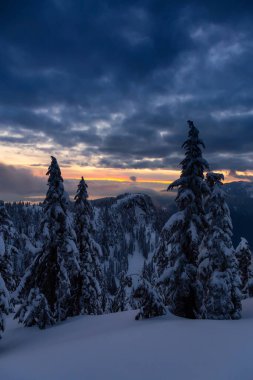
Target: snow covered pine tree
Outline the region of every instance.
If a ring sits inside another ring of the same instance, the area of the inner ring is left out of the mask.
[[[249,296],[249,284],[251,281],[252,274],[251,273],[251,266],[252,254],[249,245],[248,241],[244,238],[241,238],[241,240],[239,244],[236,249],[236,257],[238,261],[239,271],[240,272],[241,284],[242,294],[243,298],[248,298]]]
[[[42,248],[25,274],[16,292],[16,297],[24,300],[19,310],[16,315],[21,323],[27,320],[30,308],[39,307],[41,319],[38,321],[35,317],[32,321],[42,327],[52,324],[53,320],[57,321],[61,321],[75,314],[71,300],[73,296],[73,288],[75,291],[75,280],[77,275],[80,270],[78,259],[78,250],[76,244],[76,237],[70,213],[68,209],[69,202],[68,197],[64,190],[63,181],[59,167],[56,158],[52,156],[52,161],[47,173],[49,186],[43,206],[44,214],[40,227],[43,244]],[[26,324],[31,325],[28,321]]]
[[[209,225],[200,248],[200,254],[198,260],[197,287],[198,291],[199,305],[198,318],[213,319],[236,319],[240,318],[241,304],[240,280],[237,262],[232,242],[232,223],[228,206],[225,200],[225,193],[222,187],[222,180],[224,180],[224,175],[217,173],[207,173],[206,181],[210,189],[210,193],[207,197],[206,202],[207,216]]]
[[[133,292],[133,298],[137,300],[139,311],[135,318],[137,320],[150,318],[163,315],[166,313],[166,309],[164,303],[160,294],[156,286],[156,277],[154,271],[150,272],[149,267],[152,263],[148,265],[145,261],[142,272],[142,273],[138,280],[138,284],[137,288]]]
[[[100,257],[102,255],[100,246],[94,241],[90,234],[91,224],[92,208],[88,199],[87,185],[82,177],[75,196],[75,226],[77,238],[77,243],[80,256],[80,272],[76,281],[76,289],[73,303],[80,313],[87,314],[102,314],[107,308],[107,293],[100,262]]]
[[[208,163],[203,159],[202,155],[201,146],[204,147],[204,143],[199,138],[199,132],[192,121],[188,121],[189,131],[188,138],[182,146],[185,150],[185,157],[181,163],[182,169],[180,178],[172,183],[168,188],[169,191],[177,186],[178,190],[176,201],[179,211],[172,216],[165,225],[162,232],[154,260],[159,277],[160,288],[164,295],[166,304],[175,315],[191,318],[196,318],[198,310],[196,288],[197,262],[199,254],[199,246],[205,232],[207,225],[203,204],[203,195],[209,192],[208,187],[204,181],[204,171],[208,169]]]
[[[30,292],[27,300],[17,312],[14,318],[19,318],[19,320],[23,322],[26,327],[29,327],[37,324],[39,328],[43,329],[48,326],[53,325],[55,321],[49,308],[48,303],[44,295],[40,293],[38,288],[33,288]]]

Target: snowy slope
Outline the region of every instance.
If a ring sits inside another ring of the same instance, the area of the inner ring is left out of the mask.
[[[134,311],[100,316],[84,316],[70,319],[59,325],[41,332],[36,328],[24,328],[9,319],[7,330],[0,343],[0,376],[1,380],[114,380],[242,380],[253,380],[253,363],[252,359],[253,345],[253,299],[244,302],[243,319],[238,321],[202,321],[186,320],[169,315],[169,316],[143,321],[134,321]]]
[[[141,272],[145,259],[149,260],[152,256],[158,241],[159,233],[157,212],[151,198],[146,194],[124,194],[114,198],[94,201],[94,238],[101,246],[103,252],[105,272],[107,276],[118,277],[123,270],[130,275]]]

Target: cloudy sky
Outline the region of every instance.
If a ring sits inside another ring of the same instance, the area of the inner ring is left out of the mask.
[[[183,153],[180,148],[187,132],[186,119],[194,120],[206,145],[205,156],[209,161],[212,169],[225,171],[227,180],[239,179],[250,180],[253,173],[253,3],[246,1],[174,1],[148,0],[144,1],[52,0],[34,1],[0,0],[0,142],[1,146],[0,169],[0,196],[5,199],[40,199],[46,187],[45,173],[52,153],[57,157],[68,187],[73,189],[77,179],[83,174],[90,185],[91,197],[114,195],[123,191],[136,190],[159,191],[179,175],[179,163]]]

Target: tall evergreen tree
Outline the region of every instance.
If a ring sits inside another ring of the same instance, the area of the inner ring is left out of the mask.
[[[18,251],[14,244],[16,237],[16,231],[8,213],[6,209],[3,201],[0,201],[0,272],[7,288],[9,291],[13,291],[16,286],[14,268],[14,263],[16,260],[16,256],[18,255]]]
[[[29,303],[29,298],[32,304],[35,297],[28,297],[32,289],[37,289],[41,298],[47,300],[40,303],[41,307],[44,307],[45,314],[40,314],[45,316],[44,322],[40,320],[41,325],[47,325],[50,318],[46,311],[49,307],[49,314],[53,317],[55,321],[61,321],[74,314],[72,299],[75,288],[75,279],[80,269],[78,259],[78,250],[76,244],[76,237],[73,225],[72,218],[68,209],[69,203],[68,196],[64,190],[63,180],[59,166],[55,157],[53,157],[47,173],[48,177],[48,191],[43,206],[44,212],[44,216],[41,223],[41,231],[43,244],[41,251],[36,257],[24,276],[16,292],[16,296],[24,299],[24,304]],[[17,316],[21,313],[17,312]]]
[[[80,256],[80,272],[76,280],[76,293],[73,301],[77,308],[77,312],[87,314],[102,314],[107,308],[107,298],[105,282],[103,277],[103,273],[101,269],[100,256],[102,255],[100,246],[95,242],[90,233],[91,229],[91,224],[92,208],[88,199],[87,185],[82,177],[75,196],[75,224],[77,239],[77,244]]]
[[[228,206],[225,200],[225,193],[222,187],[222,180],[224,180],[224,175],[217,173],[208,173],[206,177],[208,185],[210,189],[210,194],[207,198],[206,204],[209,226],[200,247],[200,254],[198,260],[197,284],[199,303],[198,317],[210,319],[235,319],[240,318],[241,304],[240,281],[237,262],[232,242],[232,223]]]
[[[243,298],[248,298],[249,296],[249,283],[251,279],[252,275],[251,274],[251,268],[252,254],[249,245],[248,241],[244,238],[241,238],[241,240],[239,244],[236,249],[236,257],[238,261],[241,283],[242,294]]]
[[[180,178],[172,183],[167,190],[178,188],[178,192],[176,201],[179,211],[170,218],[163,229],[157,251],[154,259],[156,264],[158,275],[161,277],[159,281],[164,283],[163,289],[166,304],[170,306],[171,311],[176,315],[195,319],[198,307],[197,303],[196,285],[197,263],[199,252],[199,246],[204,234],[207,223],[203,206],[203,195],[209,191],[204,181],[204,171],[208,169],[208,164],[202,156],[201,148],[205,145],[199,137],[199,132],[192,121],[188,121],[189,130],[188,139],[184,142],[182,146],[185,150],[185,157],[181,163],[182,170]]]

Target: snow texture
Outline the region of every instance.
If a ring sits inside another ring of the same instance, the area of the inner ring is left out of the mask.
[[[243,319],[235,321],[189,320],[169,315],[143,321],[134,321],[137,311],[133,311],[97,316],[83,316],[72,318],[60,324],[45,330],[40,330],[36,328],[25,328],[19,325],[9,317],[7,321],[7,328],[0,345],[0,366],[1,380],[81,380],[85,379],[92,380],[186,380],[252,380],[253,366],[252,358],[253,342],[253,299],[243,301]]]

